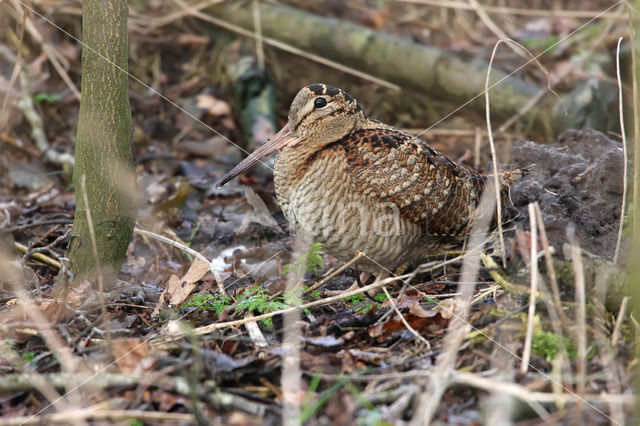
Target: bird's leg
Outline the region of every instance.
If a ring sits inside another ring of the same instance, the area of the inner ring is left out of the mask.
[[[357,287],[363,288],[367,281],[368,281],[371,276],[371,273],[365,272],[360,273],[356,265],[354,265],[356,280],[354,283],[347,291],[353,290]],[[362,293],[368,298],[373,301],[377,301],[367,292]]]

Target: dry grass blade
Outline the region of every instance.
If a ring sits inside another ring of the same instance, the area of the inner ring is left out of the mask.
[[[486,12],[483,6],[480,5],[477,0],[467,0],[480,19],[490,31],[500,39],[504,39],[505,40],[510,38],[489,16]],[[528,56],[513,44],[508,44],[508,47],[516,54],[521,57],[525,58]]]
[[[586,295],[584,269],[580,249],[576,240],[573,226],[568,231],[568,236],[571,246],[571,256],[575,279],[576,323],[576,336],[578,356],[578,364],[576,382],[577,394],[583,398],[586,388],[587,362],[587,336],[586,313]]]
[[[620,48],[623,37],[618,38],[616,53],[616,72],[618,88],[618,95],[619,117],[622,141],[623,149],[623,189],[618,233],[614,255],[613,259],[613,263],[617,264],[620,251],[626,206],[627,183],[628,165],[628,158],[626,136],[624,121],[622,85],[620,69]]]
[[[20,33],[18,41],[18,54],[14,57],[13,53],[8,49],[3,51],[3,55],[8,62],[14,62],[14,66],[12,72],[8,87],[0,109],[0,126],[4,127],[9,119],[5,115],[6,109],[8,105],[8,102],[11,97],[12,89],[21,71],[23,62],[22,57],[22,49],[24,41],[25,27],[26,14],[23,14],[23,18],[20,27]]]
[[[616,350],[616,346],[618,345],[622,323],[624,322],[629,301],[631,299],[629,296],[625,296],[622,301],[616,320],[613,331],[611,335],[611,345],[614,351]]]
[[[283,322],[284,332],[283,342],[282,365],[281,379],[283,408],[282,419],[283,426],[298,426],[301,413],[301,405],[303,388],[302,381],[302,375],[300,365],[301,349],[300,310],[298,309],[283,315]],[[286,286],[288,291],[293,291],[297,285],[297,277],[293,274],[288,274]],[[297,238],[294,249],[296,259],[305,251],[305,244]]]
[[[497,49],[502,41],[502,39],[495,44],[491,56],[486,74],[484,96],[485,94],[485,104],[486,122],[492,161],[493,179],[497,222],[503,268],[506,267],[506,254],[502,223],[502,205],[500,195],[500,185],[497,162],[497,156],[492,131],[490,113],[489,90],[490,73]]]
[[[530,223],[531,240],[530,245],[530,294],[527,321],[526,336],[523,351],[520,373],[524,374],[527,372],[531,354],[534,324],[535,320],[535,315],[536,299],[538,283],[537,239],[537,226],[534,206],[531,202],[528,206]]]
[[[542,214],[538,203],[536,202],[534,205],[535,214],[540,234],[540,239],[542,243],[544,251],[546,269],[550,282],[553,299],[555,308],[557,311],[561,321],[563,329],[568,330],[568,321],[564,312],[562,302],[560,298],[560,292],[555,270],[551,253],[551,248],[549,244],[544,223],[542,218]]]
[[[459,371],[452,374],[452,380],[456,383],[463,384],[487,391],[492,391],[503,392],[514,396],[524,401],[534,401],[540,403],[551,404],[559,402],[563,404],[570,402],[580,403],[585,402],[591,404],[598,404],[614,402],[630,406],[635,402],[635,396],[628,394],[612,394],[608,393],[590,394],[584,396],[584,398],[572,393],[564,393],[559,399],[557,395],[552,393],[542,392],[533,392],[526,388],[514,383],[501,383],[491,379],[482,377],[477,374]]]

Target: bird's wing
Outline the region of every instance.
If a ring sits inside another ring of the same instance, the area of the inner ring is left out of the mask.
[[[374,121],[369,128],[363,128],[352,133],[340,143],[345,153],[347,174],[352,185],[356,185],[358,192],[371,198],[372,202],[389,203],[396,206],[401,217],[420,226],[424,234],[431,236],[458,237],[466,234],[469,221],[478,203],[484,187],[484,178],[471,170],[457,164],[432,148],[424,141],[392,127]]]

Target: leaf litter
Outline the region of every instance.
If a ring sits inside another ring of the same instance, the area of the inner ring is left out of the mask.
[[[23,374],[27,368],[48,379],[63,371],[63,361],[55,355],[45,332],[26,315],[24,301],[15,295],[15,282],[22,283],[68,349],[90,369],[105,375],[101,393],[83,392],[102,401],[118,398],[126,409],[198,414],[232,424],[256,424],[272,421],[282,413],[283,314],[274,314],[270,322],[256,321],[269,346],[260,348],[239,324],[199,336],[189,336],[189,327],[244,320],[247,314],[272,314],[285,307],[316,301],[348,290],[356,280],[356,271],[349,268],[315,291],[303,297],[301,292],[341,265],[336,259],[313,250],[294,254],[295,241],[276,202],[268,168],[260,169],[217,192],[213,183],[242,157],[223,137],[250,145],[241,135],[240,107],[221,71],[206,79],[200,71],[210,66],[205,51],[214,59],[220,43],[187,29],[198,43],[180,45],[162,41],[163,29],[146,36],[131,32],[132,73],[146,81],[157,80],[158,88],[223,135],[216,136],[133,84],[131,90],[141,198],[139,225],[185,243],[212,260],[224,281],[226,296],[220,296],[206,264],[173,247],[137,235],[131,244],[116,288],[108,290],[107,323],[102,322],[98,300],[88,283],[70,290],[65,299],[56,299],[51,291],[59,271],[31,256],[17,255],[14,243],[21,242],[29,248],[44,247],[65,234],[73,219],[74,203],[69,172],[44,160],[31,141],[27,124],[14,109],[0,138],[3,152],[0,171],[0,221],[7,232],[0,233],[0,308],[1,328],[0,371],[6,376]],[[401,425],[413,415],[412,403],[426,381],[416,378],[434,367],[450,322],[458,309],[454,300],[461,263],[452,263],[387,286],[407,323],[430,342],[432,351],[420,345],[385,299],[351,298],[301,310],[299,365],[303,374],[302,413],[314,423],[327,419],[337,424],[384,420]],[[519,141],[510,151],[508,140],[499,148],[517,166],[534,165],[529,176],[515,185],[511,194],[522,215],[512,236],[507,268],[482,269],[476,291],[478,297],[468,320],[472,327],[456,360],[456,368],[483,376],[499,368],[510,371],[495,341],[517,354],[522,346],[528,297],[496,284],[491,273],[527,289],[531,235],[528,231],[528,202],[539,201],[551,244],[561,262],[566,223],[576,222],[579,245],[610,259],[619,213],[621,160],[619,143],[594,132],[570,131],[548,146]],[[451,17],[451,29],[432,31],[443,24],[408,4],[401,15],[394,7],[375,6],[364,14],[354,5],[342,9],[324,8],[324,12],[378,29],[404,33],[437,44],[458,46],[457,50],[475,55],[489,49],[467,34],[482,30],[461,27],[461,16]],[[33,40],[27,40],[32,92],[53,150],[72,152],[78,105],[70,89],[51,67]],[[549,317],[554,309],[573,315],[573,275],[559,274],[563,306],[548,306],[549,292],[539,294],[532,366],[549,374],[559,362],[567,372],[575,368],[573,329],[558,328]],[[634,362],[631,327],[625,323],[617,348],[589,344],[589,394],[622,394],[630,390],[630,379],[622,367]],[[480,423],[490,388],[456,385],[445,391],[437,416],[439,422]],[[406,113],[392,96],[380,95],[359,81],[330,73],[326,77],[341,81],[374,107],[382,120],[422,129],[427,108]],[[574,20],[545,18],[534,20],[513,34],[531,48],[544,47],[553,35],[574,29]],[[49,404],[47,398],[33,388],[18,391],[2,389],[2,417],[34,414]],[[473,136],[435,135],[433,146],[470,166],[474,160]],[[34,23],[68,62],[71,76],[79,83],[80,52],[77,45],[49,29],[43,21]],[[550,395],[558,385],[532,370],[512,382]],[[277,79],[282,94],[277,115],[284,120],[289,95],[299,89],[302,77]],[[588,324],[590,333],[613,331],[616,312],[608,310]],[[562,45],[551,55],[552,69],[568,68],[570,45]],[[572,421],[575,405],[544,406],[564,424]],[[166,330],[186,331],[187,337],[159,347],[152,344]],[[47,250],[46,255],[63,263],[68,240]],[[273,135],[273,123],[257,120],[250,134]],[[294,62],[311,80],[325,77],[325,70]],[[69,26],[77,21],[77,16],[58,11],[50,15]],[[618,378],[602,377],[602,366],[615,361]],[[513,417],[526,423],[534,415],[524,409]],[[127,375],[141,379],[126,386],[114,380]],[[281,57],[268,63],[292,74]],[[573,376],[565,373],[560,382],[571,390]],[[9,265],[16,265],[17,281],[8,280]],[[592,74],[571,72],[570,79],[588,79]],[[588,413],[593,422],[605,419],[593,409]],[[179,21],[165,30],[184,32]],[[151,1],[155,13],[169,6]],[[289,280],[295,281],[293,293],[287,294]],[[603,401],[595,401],[595,406],[607,412]],[[219,399],[208,399],[206,393],[222,395]],[[515,59],[504,57],[506,69]],[[0,88],[7,87],[3,71]],[[505,25],[515,25],[510,16]]]

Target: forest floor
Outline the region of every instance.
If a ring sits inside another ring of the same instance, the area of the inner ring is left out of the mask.
[[[175,15],[181,2],[132,2],[130,22],[130,84],[139,195],[138,227],[115,285],[100,296],[88,283],[70,291],[65,298],[53,298],[54,282],[64,268],[75,208],[71,163],[78,117],[81,62],[81,32],[81,2],[33,1],[28,3],[47,20],[24,8],[19,0],[0,2],[0,94],[0,424],[107,422],[138,424],[277,424],[291,412],[310,424],[407,424],[429,408],[433,424],[490,424],[508,420],[516,424],[632,424],[632,367],[636,364],[637,324],[629,315],[627,264],[629,247],[627,220],[617,249],[624,181],[624,158],[619,129],[568,129],[552,140],[540,140],[518,123],[494,136],[500,170],[527,167],[530,173],[512,186],[511,199],[521,215],[505,232],[505,254],[487,249],[472,289],[473,302],[467,316],[460,316],[459,296],[467,291],[458,285],[467,257],[434,258],[375,289],[370,297],[353,287],[357,271],[323,252],[322,246],[303,244],[292,234],[276,200],[271,171],[261,167],[217,190],[214,183],[244,157],[227,139],[252,151],[250,134],[268,137],[284,124],[291,99],[303,85],[321,81],[348,90],[371,116],[416,134],[459,106],[407,89],[395,91],[295,55],[264,46],[264,73],[256,59],[255,43],[187,15]],[[488,22],[495,23],[536,55],[591,19],[579,11],[601,11],[611,6],[611,1],[577,0],[563,2],[564,13],[558,13],[556,1],[509,2],[511,9],[493,5],[488,18],[461,2],[358,1],[316,2],[287,1],[288,5],[431,44],[465,58],[488,60],[497,37]],[[565,93],[580,85],[615,81],[615,44],[628,25],[624,14],[597,19],[540,58],[557,92]],[[463,109],[424,134],[434,147],[463,165],[487,172],[491,158],[484,117]],[[247,106],[256,87],[269,92],[274,122],[248,119]],[[517,68],[523,58],[504,46],[493,66],[508,72]],[[519,77],[545,89],[548,76],[534,66],[518,72]],[[234,65],[243,61],[259,66],[239,78]],[[460,318],[468,326],[457,342],[451,326]],[[208,263],[158,237],[179,242],[205,257]],[[540,215],[530,219],[530,203],[538,203]],[[524,10],[548,11],[535,17]],[[539,287],[531,299],[531,281]],[[532,245],[539,261],[531,262]],[[286,290],[293,280],[296,291]]]

